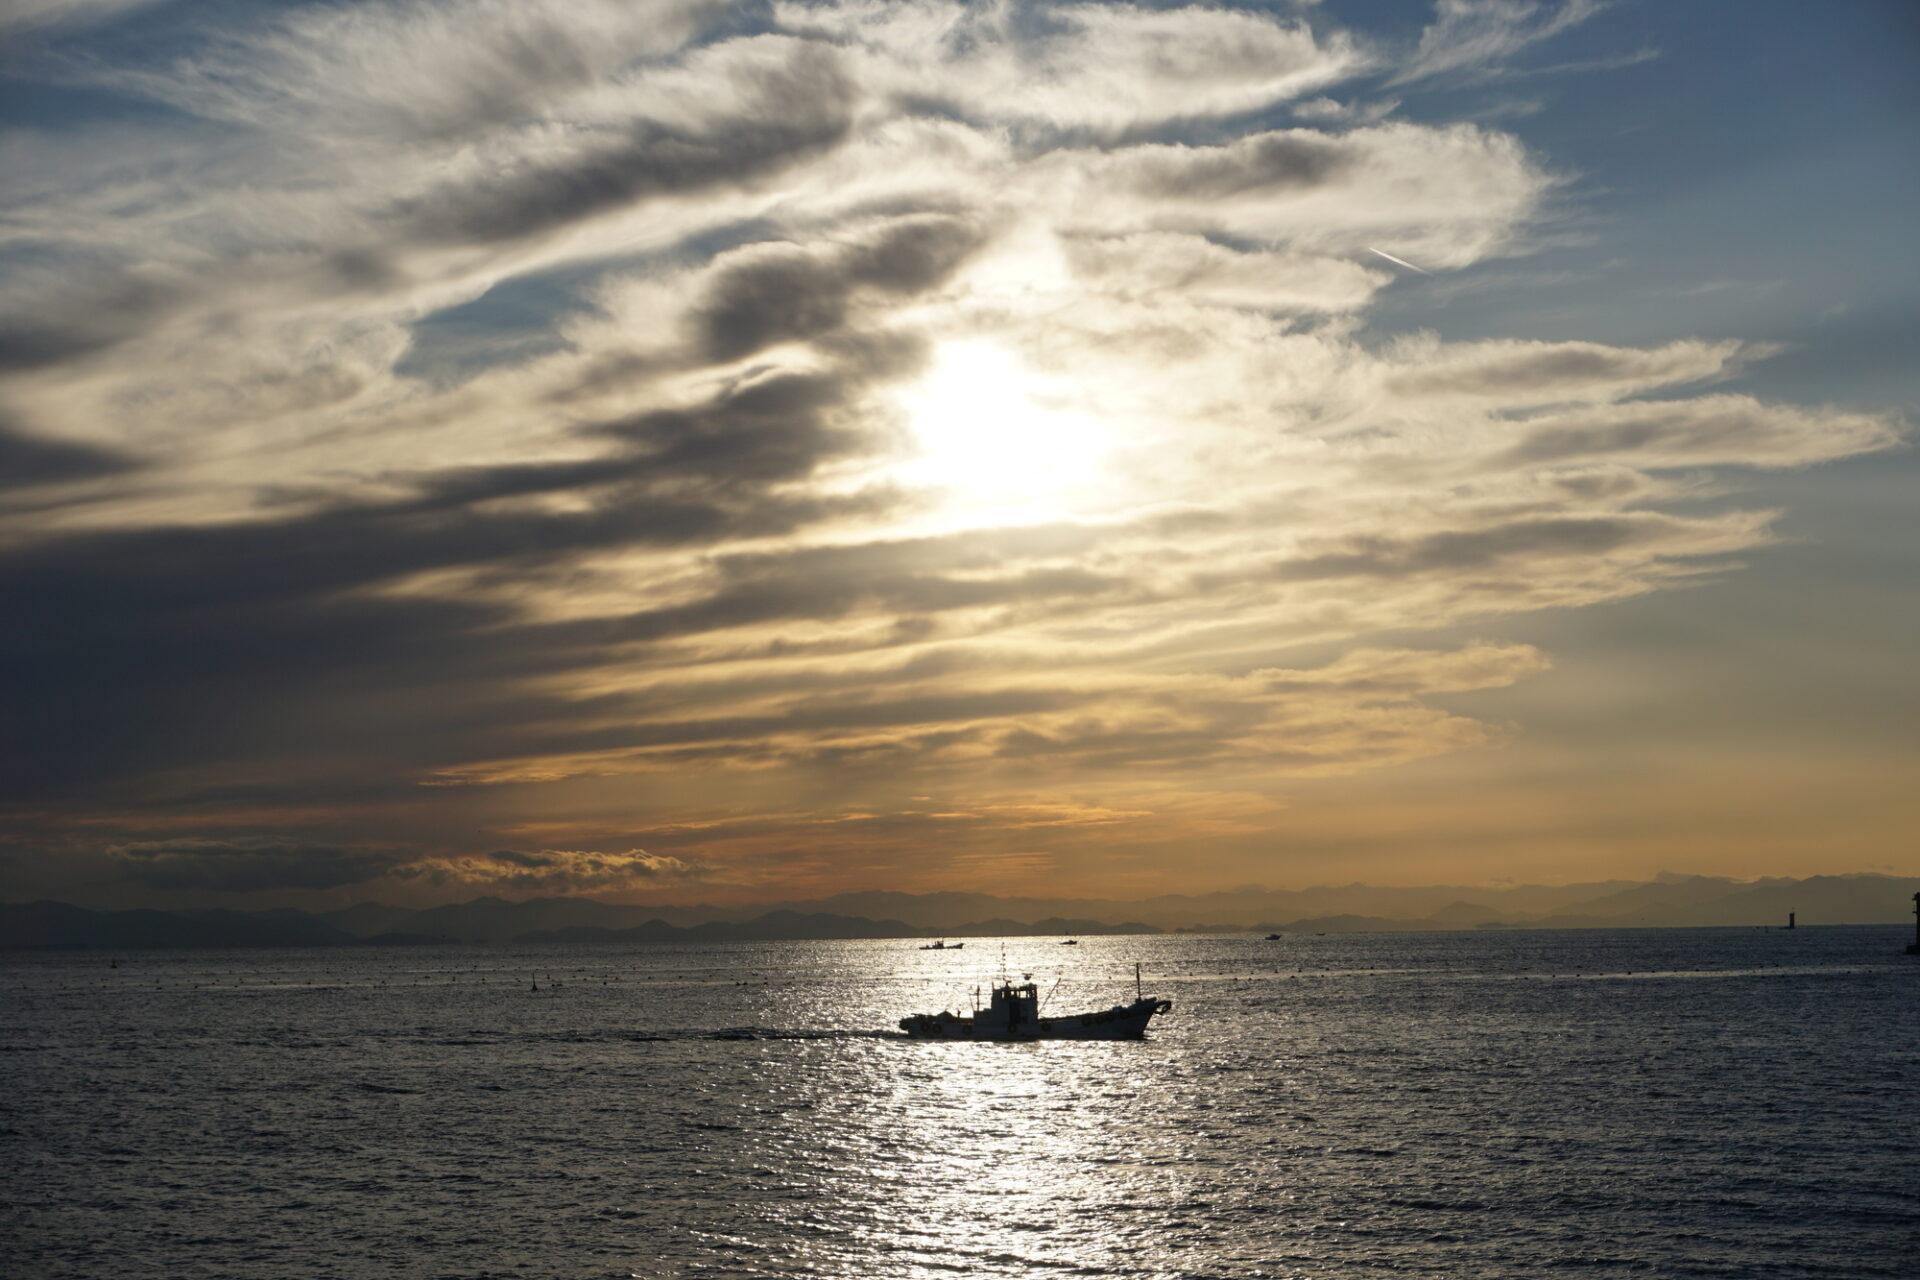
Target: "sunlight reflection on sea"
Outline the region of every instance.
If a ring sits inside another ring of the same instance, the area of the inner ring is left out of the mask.
[[[1919,967],[1899,955],[1898,929],[1541,933],[1090,938],[1066,955],[1050,939],[1006,943],[1008,966],[1036,974],[1059,1012],[1131,998],[1134,961],[1175,1008],[1142,1041],[1011,1044],[911,1042],[891,1029],[903,1013],[960,1007],[1001,962],[999,944],[924,954],[905,941],[556,950],[487,949],[9,955],[2,1083],[11,1276],[65,1276],[127,1266],[175,1277],[368,1276],[1525,1276],[1906,1277],[1920,1213],[1920,1186],[1912,1179]]]

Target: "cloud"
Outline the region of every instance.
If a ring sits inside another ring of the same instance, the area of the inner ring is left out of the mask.
[[[20,283],[19,302],[0,314],[0,372],[29,370],[68,363],[110,348],[142,332],[150,323],[171,311],[185,292],[181,285],[158,274],[135,272],[123,274],[110,283],[86,279],[65,297],[51,297],[62,285],[57,279],[42,281],[30,279]]]
[[[1887,416],[1835,410],[1813,412],[1789,406],[1767,405],[1743,395],[1719,395],[1688,400],[1615,405],[1604,410],[1572,411],[1529,421],[1522,440],[1505,455],[1515,462],[1534,464],[1605,458],[1647,468],[1717,465],[1788,467],[1889,448],[1902,438],[1896,424]]]
[[[1320,97],[1294,104],[1292,114],[1300,120],[1339,123],[1374,124],[1392,114],[1400,105],[1399,99],[1384,99],[1374,102],[1355,102],[1343,103],[1327,97]]]
[[[1613,400],[1665,386],[1706,380],[1730,373],[1742,351],[1741,343],[1685,341],[1650,350],[1632,349],[1587,342],[1548,342],[1513,340],[1444,345],[1429,336],[1402,342],[1395,351],[1410,366],[1407,372],[1390,375],[1387,385],[1396,394],[1411,397],[1482,397],[1505,406],[1584,400]]]
[[[1380,339],[1366,325],[1388,290],[1446,286],[1386,270],[1380,252],[1444,273],[1524,251],[1561,179],[1510,132],[1303,101],[1281,129],[1267,110],[1368,72],[1429,77],[1489,64],[1580,19],[1585,6],[1444,5],[1418,51],[1391,65],[1317,12],[1297,19],[1198,7],[891,5],[515,4],[448,1],[337,6],[178,29],[158,52],[110,41],[35,72],[170,107],[136,130],[102,117],[10,131],[6,205],[0,595],[23,624],[0,629],[14,700],[0,752],[0,820],[16,830],[202,831],[193,839],[122,844],[114,864],[149,888],[326,888],[391,875],[528,892],[822,873],[854,831],[877,867],[964,837],[988,865],[1041,867],[1065,832],[1205,828],[1210,796],[1237,838],[1269,821],[1287,784],[1499,745],[1512,731],[1453,709],[1451,695],[1533,679],[1549,659],[1526,645],[1416,639],[1683,586],[1769,544],[1774,511],[1746,509],[1702,470],[1789,468],[1889,447],[1903,427],[1891,414],[1770,403],[1717,387],[1772,352],[1728,338],[1632,344],[1522,337]],[[434,336],[464,325],[486,338],[436,360]],[[334,844],[261,833],[305,831],[321,811]]]
[[[591,660],[550,627],[508,628],[515,610],[474,595],[408,593],[397,589],[421,575],[484,574],[508,584],[555,573],[592,555],[648,546],[667,548],[782,535],[871,505],[862,497],[785,490],[860,437],[833,422],[853,386],[828,375],[767,377],[723,392],[710,404],[598,426],[596,434],[620,442],[615,452],[587,461],[460,469],[397,479],[398,497],[331,501],[312,511],[232,524],[80,533],[0,554],[0,584],[36,624],[0,636],[0,650],[23,681],[14,781],[28,793],[103,769],[158,767],[184,722],[194,722],[200,749],[222,759],[286,749],[271,706],[299,720],[320,710],[314,692],[344,681],[346,689],[320,697],[367,707],[383,694],[525,664],[563,667]],[[720,600],[597,625],[641,637],[712,626],[730,605]],[[546,641],[553,646],[543,659],[519,649]],[[465,721],[462,694],[445,710]]]
[[[697,882],[707,871],[696,861],[634,849],[618,852],[545,849],[530,853],[503,849],[468,857],[424,857],[409,849],[313,843],[264,837],[244,838],[182,837],[128,842],[106,848],[122,880],[149,889],[180,892],[235,893],[339,889],[388,878],[444,885],[457,882],[480,889],[529,893],[582,893],[668,882]]]
[[[497,159],[469,176],[457,177],[401,206],[398,215],[411,239],[432,244],[512,241],[549,232],[597,214],[671,196],[683,196],[725,184],[750,183],[820,152],[846,138],[857,91],[831,50],[803,43],[780,43],[756,57],[742,57],[724,69],[729,83],[712,118],[688,125],[641,119],[627,126],[549,140],[547,147]]]
[[[703,283],[703,295],[689,316],[701,356],[714,361],[734,360],[780,343],[828,336],[848,324],[852,305],[863,290],[910,297],[933,288],[949,277],[986,240],[985,229],[953,215],[925,214],[890,221],[870,237],[818,247],[786,242],[763,242],[719,255]]]
[[[1497,571],[1502,562],[1521,562],[1534,569],[1559,561],[1576,561],[1592,567],[1600,559],[1618,556],[1642,558],[1711,554],[1753,546],[1756,533],[1752,519],[1690,520],[1651,513],[1623,513],[1612,517],[1538,518],[1433,532],[1416,538],[1372,536],[1355,541],[1342,550],[1310,555],[1276,564],[1273,571],[1286,578],[1357,577],[1401,577]]]
[[[1256,133],[1214,146],[1148,144],[1099,152],[1064,152],[1052,163],[1079,195],[1073,225],[1097,219],[1112,225],[1227,235],[1270,246],[1287,245],[1357,254],[1376,244],[1438,267],[1462,267],[1495,251],[1553,183],[1512,137],[1465,124],[1440,127],[1391,122],[1333,134],[1304,128]]]
[[[1346,312],[1364,307],[1391,277],[1341,257],[1300,252],[1240,251],[1195,234],[1149,232],[1109,236],[1083,236],[1068,240],[1062,247],[1078,279],[1091,289],[1111,290],[1133,299],[1178,296],[1203,304],[1279,311]]]
[[[194,114],[297,137],[322,137],[359,146],[442,142],[537,119],[570,97],[587,92],[635,59],[673,54],[721,10],[709,0],[650,0],[634,5],[605,0],[569,0],[565,4],[498,0],[427,0],[417,3],[369,3],[260,15],[236,25],[206,24],[192,50],[163,64],[96,68],[91,75]]]
[[[24,36],[90,25],[154,4],[157,0],[14,0],[0,16],[0,37],[19,39]]]
[[[530,854],[501,849],[483,856],[435,861],[425,865],[419,872],[441,884],[454,881],[476,888],[519,893],[561,894],[599,892],[670,883],[697,883],[707,871],[702,865],[675,856],[652,854],[638,848],[619,852],[568,850],[543,850]]]
[[[789,31],[822,33],[865,53],[870,80],[908,100],[932,100],[977,121],[1011,121],[1046,130],[1092,129],[1111,133],[1154,122],[1248,112],[1355,73],[1366,64],[1352,40],[1337,32],[1319,38],[1306,23],[1264,14],[1195,6],[1163,11],[1116,5],[1076,4],[1035,12],[1010,4],[899,6],[871,0],[833,4],[776,3],[776,17]]]
[[[126,459],[82,443],[39,439],[9,430],[0,421],[0,491],[81,480],[114,474],[125,470],[131,465]]]
[[[1447,75],[1484,75],[1496,72],[1515,54],[1588,19],[1602,8],[1601,0],[1565,0],[1557,5],[1529,0],[1436,0],[1434,22],[1423,31],[1417,50],[1389,80],[1391,85]]]
[[[275,841],[269,838],[237,839],[182,838],[128,843],[109,847],[106,853],[118,861],[121,878],[150,889],[217,893],[331,889],[365,883],[394,873],[412,861],[414,854],[403,850]]]

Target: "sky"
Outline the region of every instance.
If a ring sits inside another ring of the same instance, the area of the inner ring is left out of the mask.
[[[511,0],[307,4],[22,0],[0,14],[0,897],[105,906],[307,906],[583,894],[621,902],[769,902],[864,888],[1133,897],[1262,885],[1569,883],[1679,871],[1735,877],[1920,869],[1912,838],[1920,773],[1920,504],[1916,504],[1920,10],[1903,3],[1438,0],[1225,5]]]

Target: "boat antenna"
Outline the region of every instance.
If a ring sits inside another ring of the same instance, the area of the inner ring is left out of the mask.
[[[1144,999],[1143,995],[1140,963],[1136,961],[1136,999]]]

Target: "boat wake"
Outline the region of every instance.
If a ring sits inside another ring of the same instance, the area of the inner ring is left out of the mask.
[[[785,1029],[750,1027],[715,1029],[691,1029],[621,1035],[615,1038],[628,1043],[703,1041],[789,1041],[899,1039],[899,1033],[887,1030],[823,1029]]]

